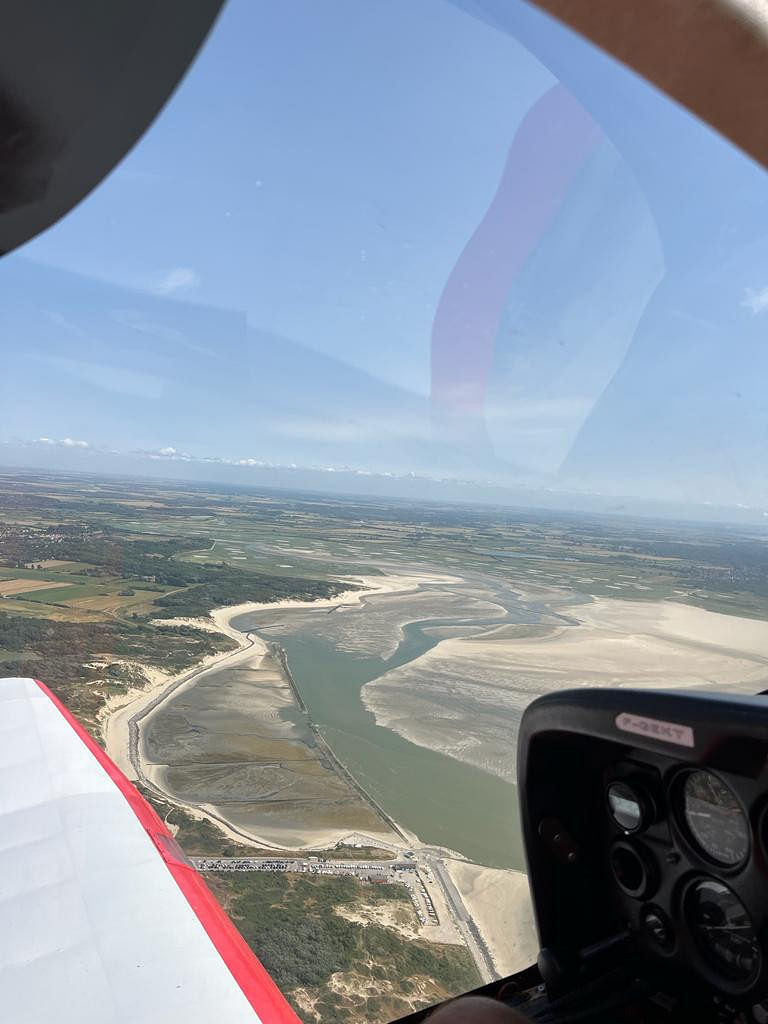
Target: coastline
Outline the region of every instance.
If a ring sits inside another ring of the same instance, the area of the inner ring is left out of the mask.
[[[331,598],[321,598],[311,601],[304,601],[296,599],[286,599],[273,602],[245,602],[241,604],[212,610],[210,617],[223,628],[231,628],[231,621],[240,615],[263,610],[304,608],[314,610],[318,608],[355,605],[372,596],[402,593],[418,589],[419,585],[428,581],[452,582],[459,581],[457,577],[446,575],[436,576],[423,574],[409,574],[339,577],[340,582],[352,584],[351,588]]]
[[[165,800],[198,820],[208,820],[229,839],[261,851],[286,850],[285,829],[279,838],[267,828],[258,834],[235,827],[209,805],[187,804],[158,785],[154,768],[145,760],[139,724],[152,716],[169,697],[195,684],[202,675],[245,661],[262,661],[273,646],[251,633],[245,633],[231,625],[235,619],[250,612],[279,608],[334,608],[359,604],[371,595],[409,592],[438,577],[423,574],[356,578],[348,580],[364,587],[342,592],[334,598],[313,601],[247,602],[212,610],[206,618],[181,618],[156,620],[168,624],[187,625],[229,635],[238,645],[235,650],[209,656],[192,668],[174,677],[158,671],[145,670],[152,681],[148,688],[134,690],[106,707],[100,719],[107,753],[132,781],[141,782]],[[509,912],[520,922],[521,936],[529,926],[530,912],[527,885],[519,886],[519,872],[487,868],[464,860],[456,851],[437,849],[422,842],[419,837],[394,821],[384,812],[383,817],[392,831],[378,833],[371,829],[297,829],[291,847],[297,854],[325,850],[345,842],[384,848],[396,855],[411,851],[431,862],[466,864],[467,871],[452,870],[450,874],[461,901],[472,900],[469,919],[474,920],[479,936],[474,940],[452,910],[449,915],[449,930],[458,942],[469,940],[469,948],[482,974],[482,963],[506,962],[502,948],[493,946],[498,924],[498,899],[475,899],[479,878],[487,879],[486,871],[491,871],[500,890],[506,877],[515,910]],[[370,797],[328,747],[327,752],[348,782],[371,803]],[[429,925],[418,930],[426,940],[447,941],[430,935]],[[492,959],[477,944],[477,939],[492,951]],[[440,576],[441,581],[451,581],[456,577]],[[445,901],[446,914],[451,902]],[[380,816],[383,811],[374,803]]]
[[[148,687],[131,689],[124,695],[108,699],[99,717],[106,752],[132,782],[140,781],[158,790],[164,799],[180,807],[197,818],[208,818],[231,838],[256,848],[273,849],[284,848],[270,837],[243,832],[232,827],[210,808],[184,803],[156,786],[151,768],[146,762],[136,724],[151,716],[171,695],[192,685],[205,673],[267,654],[270,646],[260,638],[239,630],[232,625],[233,620],[247,613],[271,609],[335,607],[360,604],[368,596],[408,592],[416,589],[423,581],[433,578],[423,575],[364,576],[347,577],[343,580],[355,586],[331,598],[323,598],[315,601],[285,600],[274,602],[247,602],[213,609],[206,617],[159,619],[153,621],[167,625],[185,625],[227,635],[238,644],[237,649],[207,656],[191,668],[175,676],[170,676],[157,669],[142,667],[150,682]],[[334,844],[356,830],[296,830],[297,849],[322,849]],[[395,823],[396,830],[404,842],[418,844],[420,839]],[[346,767],[341,765],[344,775],[350,777]]]

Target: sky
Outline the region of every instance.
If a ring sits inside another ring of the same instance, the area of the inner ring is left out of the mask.
[[[414,495],[414,480],[459,482],[466,493],[491,488],[658,499],[692,506],[710,503],[768,509],[768,409],[762,395],[768,362],[768,193],[764,171],[645,83],[519,0],[287,0],[282,4],[230,0],[195,64],[147,134],[97,189],[61,222],[0,263],[0,344],[5,370],[0,386],[0,464],[161,473],[255,482],[278,470],[334,475],[350,489],[370,489],[373,476]]]

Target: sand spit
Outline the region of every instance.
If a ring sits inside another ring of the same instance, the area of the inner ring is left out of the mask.
[[[603,598],[566,610],[576,624],[552,626],[545,635],[513,636],[505,626],[479,634],[442,640],[422,656],[366,684],[361,694],[366,707],[374,713],[378,724],[393,729],[411,741],[442,752],[513,781],[515,762],[513,743],[522,713],[529,702],[541,694],[576,686],[727,689],[733,692],[756,692],[768,686],[768,622],[730,616],[672,602],[633,602]]]
[[[211,615],[215,622],[228,626],[235,617],[251,612],[278,609],[308,609],[313,610],[326,607],[360,604],[363,600],[375,595],[384,595],[414,591],[426,583],[460,583],[459,578],[451,576],[417,575],[388,575],[386,576],[363,576],[345,577],[339,580],[356,587],[331,598],[324,598],[312,601],[290,600],[283,600],[275,602],[249,602],[214,610]]]

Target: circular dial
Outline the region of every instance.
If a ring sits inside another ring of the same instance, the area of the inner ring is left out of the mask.
[[[689,773],[685,778],[682,793],[684,819],[691,836],[700,849],[712,860],[724,866],[733,866],[743,861],[749,852],[750,833],[747,819],[733,791],[721,780],[710,772],[700,770]]]
[[[641,915],[641,924],[648,937],[659,947],[664,950],[671,950],[674,945],[674,932],[673,927],[666,913],[657,906],[649,905]]]
[[[631,833],[639,830],[644,823],[644,813],[641,798],[626,782],[614,781],[607,787],[606,796],[609,812],[615,823],[626,833]]]
[[[745,907],[730,889],[721,882],[714,879],[703,879],[693,884],[688,892],[686,903],[686,915],[689,928],[703,956],[722,977],[733,982],[747,983],[757,975],[761,967],[762,953],[754,926]]]

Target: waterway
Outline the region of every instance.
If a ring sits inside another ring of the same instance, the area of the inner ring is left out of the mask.
[[[475,862],[492,866],[523,868],[523,858],[515,785],[479,769],[411,742],[391,730],[377,725],[374,716],[361,703],[362,686],[389,670],[417,658],[438,641],[425,630],[435,625],[461,625],[456,617],[406,623],[396,651],[387,659],[339,648],[323,629],[323,614],[301,612],[304,627],[297,631],[290,620],[293,610],[245,614],[232,621],[236,629],[255,632],[267,640],[279,643],[286,652],[289,668],[311,718],[338,757],[360,783],[396,822],[418,835],[422,841],[456,850]],[[537,617],[531,606],[519,604],[511,593],[496,592],[495,598],[504,602],[505,614],[488,622],[531,622]],[[376,615],[375,598],[355,614]]]

